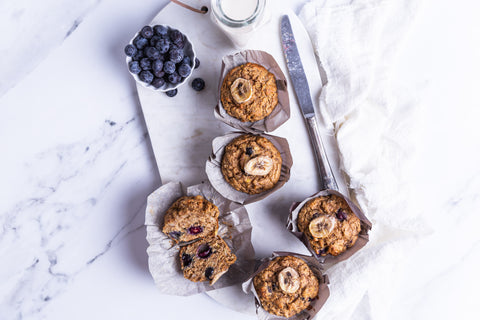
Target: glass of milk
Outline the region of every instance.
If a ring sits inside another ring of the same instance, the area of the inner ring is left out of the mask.
[[[266,0],[211,0],[211,18],[230,39],[237,48],[244,48],[253,34],[265,21],[265,12]]]

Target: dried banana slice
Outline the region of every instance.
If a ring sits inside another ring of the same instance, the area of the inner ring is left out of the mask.
[[[295,293],[300,287],[300,279],[299,275],[296,270],[291,267],[287,267],[281,271],[278,275],[278,282],[280,287],[284,292],[289,293]]]
[[[230,88],[231,94],[235,101],[240,104],[248,101],[252,98],[253,94],[253,90],[251,82],[249,80],[242,78],[237,78],[233,83]]]
[[[245,164],[244,169],[245,173],[256,176],[263,176],[268,174],[273,168],[273,159],[267,156],[258,156],[256,157],[251,159]]]
[[[312,220],[309,225],[309,230],[313,237],[318,238],[325,238],[329,236],[332,232],[334,228],[336,223],[336,219],[334,217],[326,215],[322,215]]]

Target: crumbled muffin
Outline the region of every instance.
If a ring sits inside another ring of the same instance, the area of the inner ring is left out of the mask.
[[[262,66],[254,63],[246,63],[230,70],[224,79],[221,87],[220,96],[223,107],[229,115],[243,122],[254,122],[262,119],[269,115],[274,109],[278,103],[278,96],[275,76]]]
[[[329,195],[327,196],[321,196],[310,200],[303,206],[298,215],[297,224],[299,231],[305,235],[316,254],[323,256],[329,254],[336,256],[342,253],[348,248],[354,245],[361,230],[361,224],[360,220],[353,212],[345,200],[337,195]]]
[[[170,238],[177,243],[182,242],[186,242],[210,235],[216,235],[218,230],[218,223],[219,209],[212,203],[199,195],[190,197],[184,196],[175,201],[167,211],[164,218],[164,223],[162,231]]]
[[[319,281],[311,269],[302,259],[291,256],[285,256],[283,257],[277,257],[270,262],[267,268],[258,273],[253,279],[253,283],[262,307],[268,312],[277,316],[290,317],[308,308],[312,300],[318,296],[319,288]]]
[[[191,281],[197,282],[202,281],[209,281],[212,286],[222,275],[226,273],[231,265],[235,263],[236,257],[221,237],[217,236],[210,236],[212,237],[203,238],[193,243],[184,246],[180,248],[179,256],[181,261],[181,267],[185,278]]]
[[[281,173],[282,159],[280,153],[268,139],[261,136],[246,134],[236,138],[226,146],[221,163],[221,167],[222,173],[226,181],[234,188],[239,191],[250,194],[257,194],[273,188],[278,181]]]

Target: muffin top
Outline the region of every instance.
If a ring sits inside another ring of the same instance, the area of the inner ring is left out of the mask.
[[[176,242],[186,242],[210,235],[216,235],[218,228],[218,223],[219,209],[212,203],[198,194],[197,196],[184,196],[176,200],[167,211],[164,218],[164,223],[162,231],[170,238]]]
[[[348,248],[354,245],[361,230],[361,224],[360,220],[352,211],[345,199],[336,195],[329,195],[327,196],[321,196],[310,200],[303,206],[298,215],[297,224],[299,230],[305,235],[316,254],[323,256],[329,254],[336,256],[342,253]]]
[[[317,278],[306,262],[299,258],[291,256],[285,256],[283,257],[277,257],[271,261],[268,266],[254,277],[253,283],[261,304],[266,311],[277,316],[290,317],[308,308],[312,300],[318,296],[319,288],[319,282]]]
[[[225,77],[221,87],[220,96],[223,107],[229,115],[243,122],[254,122],[262,119],[269,115],[274,109],[278,103],[277,89],[275,76],[262,66],[254,63],[246,63],[231,69]]]
[[[266,138],[261,136],[250,134],[246,134],[238,137],[231,141],[225,148],[221,163],[221,167],[222,173],[227,182],[234,188],[239,191],[250,194],[257,194],[273,188],[278,181],[281,173],[282,159],[280,153],[272,143]]]
[[[227,272],[230,266],[236,261],[236,257],[222,238],[218,236],[212,236],[203,238],[193,243],[181,247],[179,254],[180,262],[184,277],[189,280],[194,282],[203,281],[210,281],[210,285],[213,285],[223,274]]]

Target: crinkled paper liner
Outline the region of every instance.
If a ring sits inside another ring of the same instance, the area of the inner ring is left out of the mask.
[[[287,318],[271,314],[261,307],[260,300],[253,284],[253,279],[256,275],[267,267],[270,261],[279,256],[293,256],[301,259],[305,261],[314,273],[319,281],[319,293],[316,299],[313,300],[308,308],[297,314],[289,318],[291,320],[305,320],[312,319],[320,310],[328,298],[330,294],[328,286],[329,282],[327,275],[323,274],[323,268],[319,261],[312,256],[302,255],[296,253],[286,252],[273,252],[273,256],[262,260],[262,263],[255,272],[251,275],[249,279],[242,284],[243,291],[248,294],[251,292],[255,297],[255,303],[257,311],[258,320],[288,319]]]
[[[231,186],[225,179],[221,170],[221,162],[224,152],[225,147],[234,139],[239,136],[247,133],[244,132],[232,132],[214,139],[212,143],[212,154],[207,161],[206,166],[206,172],[209,180],[212,185],[221,195],[230,200],[243,204],[249,204],[263,199],[283,186],[290,179],[290,170],[293,163],[287,139],[265,134],[256,134],[266,138],[275,146],[280,153],[282,160],[281,174],[279,180],[272,189],[263,192],[259,194],[252,195],[238,191]]]
[[[371,222],[367,218],[361,210],[349,199],[337,191],[328,189],[319,192],[299,203],[294,203],[291,208],[287,223],[287,229],[290,231],[306,245],[309,250],[319,261],[326,269],[339,262],[347,259],[366,245],[369,240],[369,236],[368,233],[372,226]],[[303,233],[298,230],[297,223],[298,215],[301,209],[308,200],[321,196],[326,196],[332,194],[337,195],[345,200],[354,213],[361,221],[361,230],[357,240],[354,245],[338,256],[333,256],[329,254],[325,256],[317,255],[311,246],[308,240]]]
[[[188,187],[185,194],[180,182],[171,182],[161,187],[148,196],[145,221],[149,246],[147,249],[149,269],[159,290],[164,294],[186,296],[229,286],[242,282],[253,272],[255,264],[255,255],[251,240],[251,233],[252,227],[246,210],[242,205],[229,201],[216,192],[208,182],[198,185]],[[164,216],[168,208],[179,198],[185,195],[190,196],[201,195],[216,205],[220,210],[218,235],[222,237],[237,257],[236,261],[222,277],[212,286],[205,282],[194,282],[184,279],[179,260],[179,246],[174,244],[162,231]]]
[[[290,115],[290,106],[286,78],[281,69],[273,57],[266,52],[258,50],[247,50],[223,57],[222,61],[222,65],[218,91],[218,101],[214,113],[216,118],[225,123],[237,129],[249,132],[269,132],[273,131],[289,119]],[[231,69],[248,62],[257,63],[266,68],[269,72],[273,73],[276,79],[278,99],[278,103],[270,115],[261,120],[254,122],[243,122],[229,115],[224,108],[221,102],[220,95],[221,86],[224,78]]]

